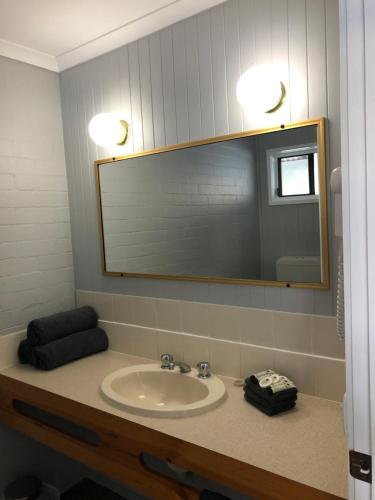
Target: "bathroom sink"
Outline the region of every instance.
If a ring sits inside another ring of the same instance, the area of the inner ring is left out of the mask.
[[[224,383],[214,375],[206,379],[198,378],[197,370],[193,369],[188,373],[182,373],[178,370],[161,369],[160,364],[144,364],[120,369],[106,376],[102,383],[101,388],[103,394],[110,402],[127,411],[145,416],[177,418],[200,414],[218,406],[226,399],[226,389]]]

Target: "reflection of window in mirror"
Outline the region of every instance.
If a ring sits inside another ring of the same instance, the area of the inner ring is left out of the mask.
[[[269,204],[274,205],[319,202],[319,171],[317,147],[316,143],[293,147],[273,149],[267,151],[268,182],[269,184]]]

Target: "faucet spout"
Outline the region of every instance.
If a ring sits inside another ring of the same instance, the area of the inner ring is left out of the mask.
[[[172,370],[177,366],[180,370],[181,373],[188,373],[191,371],[191,367],[188,364],[181,361],[174,361],[170,363],[169,368],[171,370]]]

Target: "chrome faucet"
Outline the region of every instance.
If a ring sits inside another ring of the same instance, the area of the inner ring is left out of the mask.
[[[169,368],[171,371],[175,367],[177,366],[180,370],[181,373],[189,373],[191,370],[191,368],[187,363],[179,361],[175,361],[171,363]]]
[[[169,369],[171,364],[172,362],[173,364],[173,355],[165,353],[167,354],[161,354],[161,368],[164,369]]]
[[[211,375],[210,366],[209,362],[205,361],[204,361],[197,363],[198,375],[199,378],[206,379],[210,377]]]
[[[181,373],[188,373],[191,371],[191,367],[188,364],[181,361],[175,361],[173,360],[173,356],[170,354],[162,354],[161,357],[161,368],[163,369],[167,369],[172,370],[177,366],[180,370]]]

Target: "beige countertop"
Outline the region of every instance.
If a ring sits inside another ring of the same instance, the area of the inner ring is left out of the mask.
[[[233,385],[233,379],[220,377],[227,386],[228,399],[219,407],[204,414],[178,419],[142,417],[121,410],[108,403],[100,394],[100,385],[106,375],[120,368],[152,361],[111,351],[80,360],[50,372],[44,372],[27,365],[17,365],[1,370],[1,374],[101,410],[247,463],[310,486],[347,499],[347,451],[341,412],[341,407],[338,403],[306,395],[299,395],[296,409],[281,415],[269,417],[256,410],[243,399],[242,389]]]

